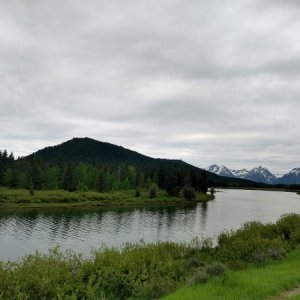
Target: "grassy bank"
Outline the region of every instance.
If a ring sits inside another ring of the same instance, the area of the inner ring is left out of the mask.
[[[278,220],[275,224],[262,224],[258,222],[252,222],[245,224],[240,230],[222,233],[218,238],[218,245],[214,248],[210,239],[202,241],[195,240],[188,244],[184,244],[167,242],[158,244],[146,244],[128,245],[122,249],[112,249],[104,248],[93,252],[90,259],[84,259],[80,256],[70,252],[62,253],[57,249],[51,250],[48,255],[35,254],[27,256],[17,262],[0,262],[0,299],[156,299],[174,292],[179,289],[178,294],[170,295],[176,299],[196,299],[198,293],[204,293],[203,299],[262,299],[267,295],[279,293],[285,289],[294,286],[300,282],[300,215],[287,215]],[[222,298],[217,295],[226,295],[230,298]]]
[[[150,199],[147,190],[141,190],[138,197],[136,197],[136,190],[118,191],[114,191],[105,193],[101,193],[92,191],[84,192],[70,192],[63,190],[36,190],[32,196],[27,189],[9,189],[4,187],[0,187],[0,208],[20,208],[25,207],[29,208],[50,207],[80,207],[103,206],[117,206],[134,205],[138,206],[151,205],[184,205],[188,203],[181,197],[170,197],[163,190],[158,190],[157,195],[155,198]],[[213,197],[207,194],[196,193],[196,202],[205,202],[213,199]]]
[[[184,299],[188,300],[207,299],[238,300],[258,300],[269,299],[273,296],[282,294],[282,292],[288,289],[296,287],[300,282],[300,250],[295,250],[289,253],[287,258],[281,261],[273,263],[262,268],[253,267],[240,271],[232,271],[227,273],[226,277],[215,277],[206,284],[198,285],[191,287],[186,287],[181,289],[175,293],[164,298],[166,300],[179,300]],[[291,299],[297,299],[298,296]]]

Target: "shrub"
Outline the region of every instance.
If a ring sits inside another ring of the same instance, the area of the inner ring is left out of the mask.
[[[218,242],[217,253],[216,255],[220,260],[232,266],[236,266],[254,262],[256,264],[262,260],[262,256],[268,255],[267,254],[268,249],[271,249],[279,251],[285,247],[285,243],[279,236],[275,225],[266,224],[266,225],[259,222],[249,222],[244,224],[242,228],[234,232],[224,232],[218,236]]]
[[[278,230],[278,232],[283,240],[287,241],[291,247],[295,247],[296,245],[300,243],[300,230],[299,232],[300,224],[300,216],[296,214],[286,214],[288,215],[284,215],[277,221],[276,226]]]
[[[273,260],[278,260],[283,258],[287,256],[287,252],[283,248],[279,249],[275,249],[269,248],[267,251],[267,257],[272,259]]]
[[[197,270],[193,275],[193,276],[188,279],[187,284],[191,286],[198,284],[202,284],[206,283],[209,279],[210,276],[209,275],[205,270]]]
[[[195,190],[191,187],[189,187],[185,186],[182,191],[182,195],[185,200],[188,201],[194,201],[196,198]]]
[[[140,192],[141,191],[137,190],[135,192],[135,197],[140,197]]]
[[[188,259],[187,260],[185,266],[188,268],[194,268],[203,267],[204,265],[203,261],[199,258],[201,257],[194,256]]]
[[[158,189],[156,184],[152,184],[150,187],[148,192],[150,200],[151,199],[156,198],[157,194],[157,191]]]
[[[225,276],[227,272],[227,268],[223,263],[219,262],[215,262],[207,266],[206,271],[209,275],[214,276],[219,276],[217,277]]]
[[[266,259],[267,261],[267,257],[266,253],[262,252],[256,252],[258,253],[254,253],[253,256],[252,262],[257,266],[261,266],[265,265]]]

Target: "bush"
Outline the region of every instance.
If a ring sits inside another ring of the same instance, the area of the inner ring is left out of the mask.
[[[223,262],[232,266],[240,266],[244,264],[251,263],[259,264],[267,258],[267,253],[270,248],[273,251],[281,251],[285,248],[286,244],[280,237],[277,231],[276,225],[272,224],[263,224],[259,222],[249,222],[244,224],[242,228],[234,232],[224,232],[218,236],[218,244],[216,257]]]
[[[277,221],[276,226],[278,230],[278,232],[282,239],[288,242],[291,247],[293,247],[298,246],[296,245],[300,243],[300,216],[296,214],[287,214],[289,215],[284,215]]]
[[[207,266],[206,271],[209,275],[214,276],[219,276],[217,277],[225,276],[227,272],[227,268],[223,263],[217,262],[215,262]]]
[[[191,286],[198,284],[202,284],[206,283],[209,279],[210,277],[208,273],[204,270],[197,270],[193,275],[192,277],[188,279],[187,284]]]
[[[152,184],[149,189],[148,194],[149,194],[149,198],[152,199],[157,197],[157,192],[158,188],[156,184]]]
[[[185,200],[188,201],[194,201],[196,198],[195,190],[191,187],[189,187],[185,186],[182,191],[182,195]]]
[[[267,251],[267,257],[272,259],[273,260],[278,260],[286,257],[287,256],[287,252],[283,248],[279,249],[273,249],[269,248]]]
[[[135,192],[135,197],[140,197],[140,192],[141,191],[137,190]]]

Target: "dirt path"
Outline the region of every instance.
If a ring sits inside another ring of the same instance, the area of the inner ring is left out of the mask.
[[[280,295],[270,298],[270,300],[283,300],[288,299],[292,297],[300,295],[300,286],[297,287],[293,289],[289,290],[288,290]]]

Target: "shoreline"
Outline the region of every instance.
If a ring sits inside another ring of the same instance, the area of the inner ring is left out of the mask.
[[[170,197],[163,191],[159,190],[157,196],[157,197],[150,199],[146,190],[140,191],[140,196],[138,197],[134,196],[135,190],[105,192],[107,193],[100,193],[92,191],[86,192],[69,192],[62,190],[43,190],[35,191],[34,196],[30,195],[27,190],[9,189],[1,187],[0,190],[0,209],[6,210],[13,209],[42,209],[61,208],[65,209],[80,208],[114,208],[137,207],[155,207],[159,206],[163,207],[174,206],[185,206],[194,205],[200,202],[207,202],[212,200],[216,197],[206,194],[196,193],[196,200],[189,202],[180,197]]]
[[[210,239],[194,239],[189,243],[171,241],[148,243],[140,242],[126,245],[122,250],[111,247],[92,249],[93,256],[86,258],[71,251],[63,251],[57,246],[49,250],[47,254],[37,253],[30,255],[26,255],[14,262],[0,260],[0,272],[1,276],[0,285],[2,299],[14,299],[16,294],[28,299],[57,298],[93,298],[98,295],[103,295],[103,298],[122,299],[224,299],[269,299],[273,296],[280,295],[286,290],[299,286],[300,280],[300,240],[296,239],[300,222],[300,215],[294,214],[289,214],[279,218],[275,223],[248,222],[238,229],[221,233],[218,237],[218,245],[213,245]],[[284,232],[291,232],[285,236]]]
[[[284,188],[266,188],[244,187],[215,187],[215,189],[221,189],[228,190],[226,189],[239,190],[250,190],[267,191],[285,192],[297,193],[296,194],[300,195],[300,190],[295,190]]]

